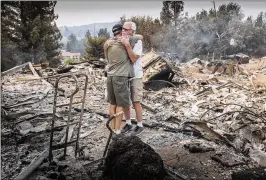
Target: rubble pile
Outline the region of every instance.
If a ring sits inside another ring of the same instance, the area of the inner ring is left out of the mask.
[[[2,149],[1,147],[2,161],[6,163],[2,167],[2,179],[13,179],[21,172],[27,168],[45,149],[49,148],[51,121],[53,113],[54,93],[54,87],[55,79],[51,79],[45,80],[40,77],[33,76],[31,70],[26,71],[19,69],[2,77],[2,106],[1,137]],[[108,105],[104,100],[104,87],[105,77],[98,75],[103,74],[103,70],[93,70],[92,66],[87,66],[85,72],[89,77],[89,86],[88,84],[86,103],[84,109],[83,123],[80,134],[81,141],[80,146],[85,146],[94,152],[95,158],[101,157],[102,153],[98,149],[97,144],[101,145],[105,142],[104,138],[108,136],[108,132],[100,131],[95,134],[95,129],[100,128],[105,129],[104,122],[104,118],[101,114],[105,114]],[[73,92],[75,84],[73,78],[64,78],[59,82],[58,95],[58,104],[62,104],[69,103],[67,96]],[[57,119],[55,122],[55,126],[65,125],[68,117],[68,107],[58,107],[56,115]],[[57,129],[54,134],[54,144],[64,141],[65,127]],[[72,115],[73,121],[79,120],[81,105],[73,105],[72,110]],[[82,88],[74,97],[73,103],[80,101],[83,92]],[[75,146],[69,146],[66,153],[74,157],[74,150]],[[50,72],[45,69],[38,70],[43,76],[47,76]],[[76,137],[76,130],[77,126],[72,126],[74,133],[68,136],[72,139]],[[93,134],[97,135],[93,139],[82,141],[85,138]],[[85,67],[78,65],[70,71],[76,71]],[[83,87],[85,79],[81,79],[78,86]],[[62,154],[54,154],[59,156]]]
[[[247,64],[235,63],[231,66],[228,60],[213,62],[195,59],[184,64],[165,59],[153,51],[143,56],[144,80],[144,98],[142,104],[144,109],[143,116],[145,129],[139,138],[161,156],[167,175],[177,179],[231,179],[233,174],[254,168],[260,169],[266,166],[266,58],[256,59],[250,59]],[[54,87],[55,79],[44,78],[50,75],[57,75],[57,70],[46,66],[34,67],[29,63],[2,73],[1,137],[2,179],[14,179],[34,161],[49,145],[50,132],[54,98]],[[53,169],[38,168],[30,175],[29,179],[51,179],[51,174],[68,179],[81,179],[85,177],[91,178],[96,177],[96,171],[91,171],[96,165],[91,163],[102,157],[109,132],[105,125],[108,115],[108,105],[104,98],[104,91],[106,80],[101,62],[75,64],[67,73],[86,73],[89,78],[89,84],[87,89],[83,120],[80,135],[80,151],[77,158],[74,154],[75,145],[67,147],[67,160],[61,160],[62,150],[55,150],[54,157],[57,166]],[[58,104],[69,103],[69,95],[74,91],[75,81],[71,78],[64,78],[59,82],[58,95]],[[57,107],[55,126],[61,126],[66,123],[68,114],[68,107]],[[56,130],[54,134],[55,143],[60,143],[64,139],[65,126]],[[84,91],[84,78],[77,83],[81,90],[74,96],[74,102],[79,102]],[[73,104],[72,111],[74,121],[80,117],[81,106]],[[76,136],[77,125],[73,125],[69,139],[73,140]],[[58,167],[64,166],[67,162],[67,170],[58,171]],[[39,167],[46,167],[47,157]],[[132,110],[133,122],[136,114]],[[209,64],[219,64],[214,66]]]

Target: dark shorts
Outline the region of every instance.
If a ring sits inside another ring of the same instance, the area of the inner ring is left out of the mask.
[[[130,98],[130,90],[128,84],[128,77],[116,76],[108,76],[107,79],[107,100],[109,104],[120,106],[129,106],[131,105]]]

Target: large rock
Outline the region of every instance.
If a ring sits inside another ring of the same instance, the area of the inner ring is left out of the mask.
[[[162,180],[165,178],[166,172],[164,168],[162,159],[151,147],[143,142],[137,137],[123,137],[115,140],[111,143],[107,156],[104,169],[103,176],[105,179],[126,180]]]

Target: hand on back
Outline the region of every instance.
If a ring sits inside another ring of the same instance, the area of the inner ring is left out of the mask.
[[[115,42],[115,40],[109,39],[108,39],[106,43],[107,43],[107,47],[108,47],[114,44]]]
[[[122,36],[120,40],[122,44],[126,46],[126,45],[130,45],[129,38],[128,36]]]

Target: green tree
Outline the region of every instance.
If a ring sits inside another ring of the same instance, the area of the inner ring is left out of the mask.
[[[77,48],[76,51],[80,53],[82,54],[80,55],[85,55],[85,49],[86,47],[85,46],[87,42],[87,39],[89,38],[84,38],[79,40],[78,40],[77,44]]]
[[[62,39],[62,35],[61,35],[60,31],[55,23],[50,27],[50,31],[48,31],[44,37],[44,47],[46,55],[46,60],[50,60],[49,61],[51,65],[52,66],[56,66],[60,61],[60,49],[62,48],[63,44],[58,41],[60,38],[60,40]]]
[[[160,14],[161,22],[162,20],[163,24],[168,25],[172,22],[174,22],[175,27],[177,24],[178,18],[180,14],[184,9],[184,2],[182,1],[163,1],[163,6],[162,10]]]
[[[132,16],[132,17],[127,19],[124,15],[123,17],[120,18],[120,23],[122,24],[127,21],[131,21],[135,23],[137,28],[136,33],[139,34],[143,35],[143,49],[147,51],[148,51],[152,48],[158,49],[156,48],[158,47],[156,43],[154,43],[154,38],[158,38],[154,35],[161,29],[162,25],[159,20],[160,19],[153,19],[152,17],[148,16]]]
[[[87,55],[87,59],[95,59],[104,58],[104,51],[103,46],[104,44],[107,39],[106,37],[89,37],[87,40],[86,48],[85,50]]]
[[[78,41],[75,35],[73,33],[69,35],[67,45],[67,51],[70,52],[76,52],[78,43]]]
[[[103,37],[110,38],[110,34],[107,30],[107,28],[101,28],[98,33],[98,37]]]
[[[8,69],[16,65],[16,64],[18,60],[15,59],[15,55],[16,55],[18,50],[18,46],[17,43],[19,43],[21,34],[17,31],[17,25],[19,22],[19,2],[13,1],[1,1],[1,71]]]
[[[20,1],[20,12],[21,26],[20,28],[22,36],[22,43],[20,44],[22,51],[30,55],[34,63],[39,63],[42,59],[50,61],[52,59],[46,59],[59,55],[51,50],[44,50],[45,46],[44,44],[49,38],[46,38],[47,34],[55,34],[54,38],[49,39],[53,41],[60,41],[62,36],[57,36],[58,32],[54,27],[54,21],[58,17],[54,13],[54,8],[57,2],[53,1]],[[58,49],[54,49],[54,51],[58,51]],[[47,52],[52,53],[47,55]],[[49,42],[52,44],[53,42]],[[56,62],[59,63],[59,61]],[[56,46],[59,47],[61,46]]]
[[[202,11],[197,13],[196,15],[196,19],[197,21],[204,20],[205,18],[205,21],[208,17],[208,12],[206,10],[202,10]]]
[[[266,13],[260,12],[257,17],[255,21],[254,26],[253,35],[251,39],[250,45],[252,45],[252,49],[254,54],[257,56],[265,56],[266,54]]]
[[[255,27],[263,27],[263,12],[260,12],[257,17],[255,21]]]
[[[246,20],[247,23],[252,24],[253,23],[252,16],[248,16]]]
[[[243,21],[243,13],[240,5],[235,3],[229,3],[220,5],[217,9],[203,10],[197,13],[195,17],[188,17],[185,15],[180,15],[178,18],[178,23],[174,29],[171,23],[160,30],[156,35],[157,39],[156,43],[160,50],[168,52],[177,52],[180,56],[181,59],[186,60],[202,55],[209,55],[210,58],[215,54],[215,58],[219,58],[223,55],[234,54],[239,52],[253,54],[263,54],[261,50],[266,41],[264,39],[266,33],[262,33],[265,28],[258,28],[259,24],[263,24],[261,17],[257,18],[260,23],[257,23],[257,28],[254,28],[251,16],[246,23]],[[235,41],[235,45],[230,45],[231,38]],[[170,10],[170,2],[168,7]]]
[[[162,10],[160,14],[160,18],[163,23],[163,24],[168,25],[171,23],[171,19],[173,18],[173,15],[170,10],[170,1],[163,1],[163,5]]]
[[[91,34],[89,30],[86,32],[85,38],[86,37],[87,38],[91,37]]]
[[[184,2],[182,1],[170,1],[171,3],[170,8],[172,9],[173,15],[173,19],[175,27],[177,25],[177,21],[180,14],[184,9]]]
[[[55,1],[21,1],[15,2],[9,1],[11,2],[1,2],[1,10],[3,13],[1,17],[2,33],[5,32],[2,37],[5,36],[4,40],[2,44],[3,46],[8,48],[13,47],[13,53],[12,57],[2,56],[3,59],[8,60],[6,59],[12,60],[13,65],[22,63],[26,62],[30,60],[34,63],[38,63],[43,60],[47,60],[54,63],[59,63],[59,59],[57,58],[59,54],[61,36],[56,26],[55,21],[57,17],[54,13]],[[45,43],[52,45],[50,46],[46,46]],[[6,51],[6,48],[2,49]],[[4,53],[6,55],[10,53]]]
[[[20,35],[18,31],[17,30],[17,25],[20,21],[19,20],[19,15],[20,11],[19,6],[19,2],[15,1],[1,1],[1,39],[2,47],[10,41],[18,42],[20,38]]]

